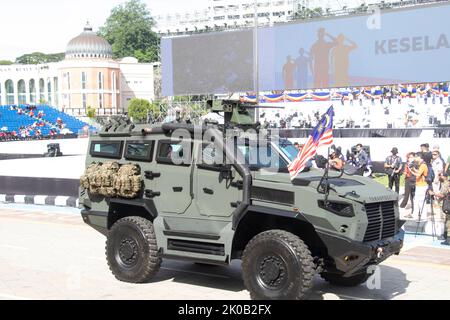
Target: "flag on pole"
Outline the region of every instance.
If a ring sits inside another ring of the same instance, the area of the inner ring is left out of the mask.
[[[322,146],[329,145],[333,144],[333,126],[334,110],[332,105],[328,110],[322,117],[318,124],[314,129],[308,139],[306,143],[297,157],[288,167],[291,177],[292,181],[299,173],[303,171],[306,166],[308,161],[317,153],[317,149]]]

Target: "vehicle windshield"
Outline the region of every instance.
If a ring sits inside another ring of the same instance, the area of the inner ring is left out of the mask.
[[[295,160],[295,159],[298,155],[299,151],[298,149],[294,147],[294,145],[290,142],[286,140],[287,141],[280,141],[279,145],[278,146],[279,148],[284,154],[291,162]]]
[[[266,169],[281,172],[287,172],[287,168],[288,164],[270,144],[257,145],[247,144],[245,145],[238,145],[237,147],[244,156],[245,163],[252,170]]]

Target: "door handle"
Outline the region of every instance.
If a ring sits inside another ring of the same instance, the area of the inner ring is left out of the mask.
[[[213,193],[214,195],[214,191],[213,190],[208,188],[205,188],[203,189],[204,193],[212,195]]]
[[[182,192],[183,188],[184,187],[173,187],[173,191],[176,192]]]
[[[155,178],[159,178],[161,175],[161,173],[159,173],[151,171],[145,171],[145,178],[151,180],[153,180]]]
[[[145,196],[148,198],[153,198],[161,195],[161,193],[159,192],[155,192],[151,190],[145,190]]]

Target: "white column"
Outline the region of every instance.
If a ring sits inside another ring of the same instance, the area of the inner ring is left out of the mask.
[[[59,105],[58,109],[61,110],[62,110],[63,107],[65,103],[65,101],[63,101],[63,95],[61,90],[62,88],[59,84],[59,81],[58,83],[58,87],[59,85],[58,91],[58,105]]]
[[[18,81],[14,81],[13,79],[14,93],[14,104],[18,105],[19,100],[18,85]]]
[[[37,79],[35,79],[35,103],[36,105],[39,104],[39,98],[40,100],[39,93],[39,78]]]
[[[116,110],[116,99],[115,97],[116,87],[115,72],[111,72],[111,93],[112,91],[111,98],[111,108]]]
[[[50,79],[51,94],[51,98],[52,102],[51,104],[54,106],[56,105],[55,102],[55,94],[54,81],[53,77],[51,78]]]
[[[50,97],[48,91],[48,79],[46,78],[44,78],[44,84],[45,84],[44,86],[45,98],[47,102],[48,103],[49,103]]]
[[[36,84],[37,96],[37,103],[40,103],[41,98],[40,85],[40,78],[41,80],[40,76],[37,80]],[[45,99],[45,80],[44,83],[44,89],[43,96],[44,94],[43,98]]]
[[[30,90],[29,83],[30,79],[26,79],[26,81],[24,78],[25,84],[25,92],[26,96],[25,100],[27,104],[30,104],[31,103],[30,94]]]

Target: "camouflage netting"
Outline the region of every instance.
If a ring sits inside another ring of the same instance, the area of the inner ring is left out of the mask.
[[[97,163],[93,163],[87,167],[84,174],[80,180],[80,185],[91,193],[104,196],[109,198],[114,197],[135,198],[139,193],[141,189],[142,181],[140,174],[140,167],[132,164],[120,165],[116,162],[108,162],[103,164]]]
[[[100,186],[100,190],[99,194],[105,197],[115,197],[117,193],[114,186],[115,177],[120,167],[117,162],[108,162],[104,163],[98,172],[95,176],[95,185]]]
[[[121,166],[116,177],[114,185],[116,191],[118,196],[126,198],[135,198],[138,194],[141,188],[142,180],[140,174],[140,168],[136,165],[131,164],[127,164]]]
[[[100,163],[96,163],[94,162],[87,167],[83,176],[82,176],[80,180],[80,184],[84,189],[89,190],[90,193],[95,194],[99,194],[100,190],[99,186],[95,185],[95,177],[97,173],[100,169],[102,165]]]

